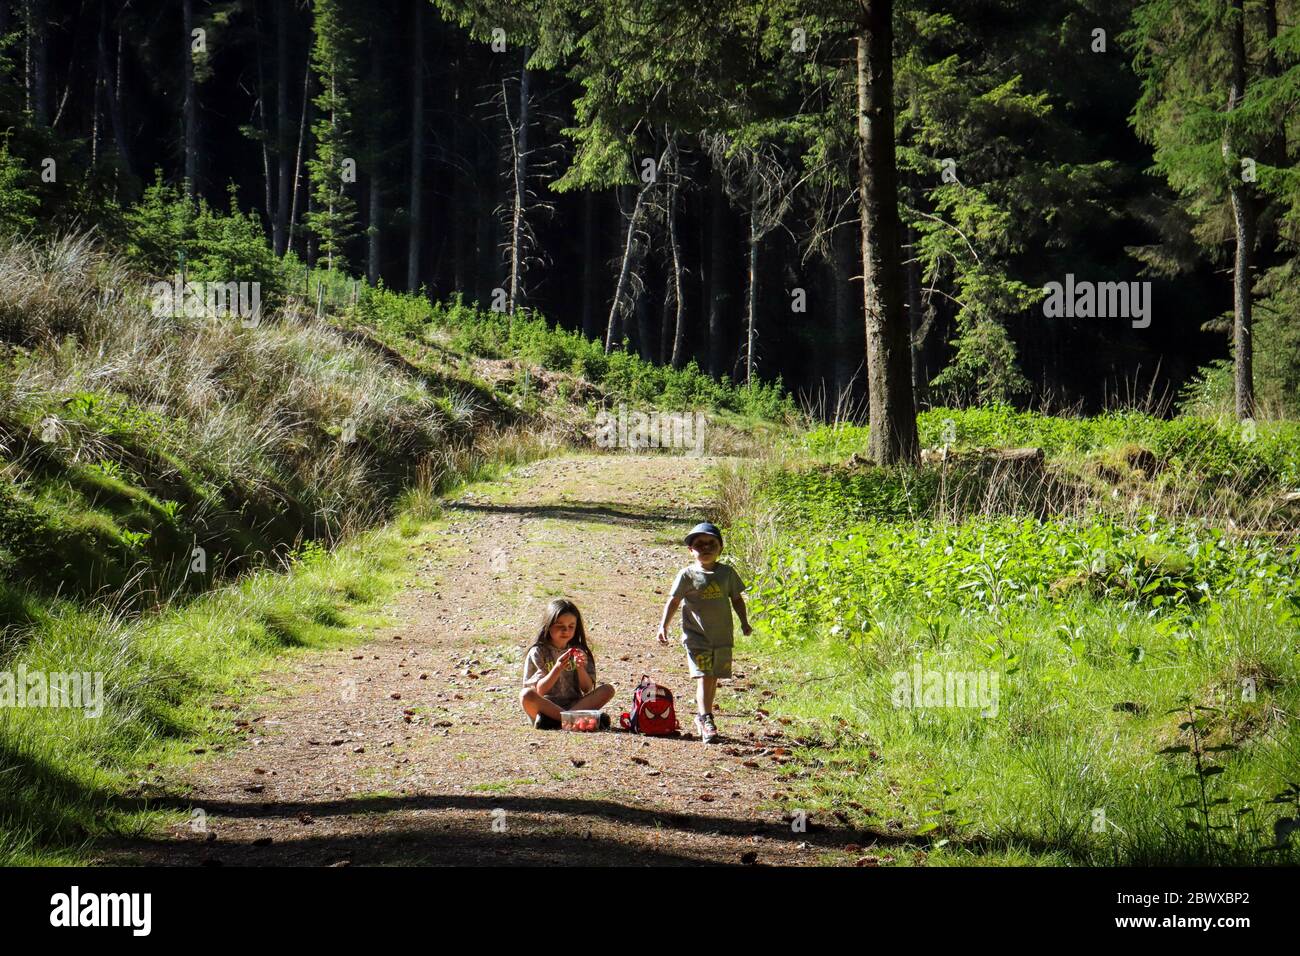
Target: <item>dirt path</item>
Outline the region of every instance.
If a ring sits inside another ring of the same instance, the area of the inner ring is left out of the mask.
[[[840,849],[857,835],[818,827],[795,833],[777,800],[787,745],[780,727],[756,712],[764,694],[758,664],[738,645],[736,677],[720,688],[717,711],[724,744],[707,748],[693,735],[693,692],[679,646],[660,647],[652,637],[668,585],[687,554],[678,541],[683,529],[711,515],[710,458],[606,455],[565,457],[522,467],[502,482],[476,486],[450,505],[439,540],[426,545],[419,583],[404,592],[393,614],[399,623],[363,647],[304,656],[276,680],[278,686],[235,715],[247,744],[190,768],[164,785],[206,815],[206,834],[188,825],[102,853],[104,862],[259,865],[567,863],[571,864],[780,863],[851,862]],[[582,607],[602,679],[617,685],[612,715],[628,708],[635,679],[646,671],[678,692],[682,739],[651,739],[620,732],[593,734],[534,731],[517,705],[522,655],[547,600],[567,594]]]

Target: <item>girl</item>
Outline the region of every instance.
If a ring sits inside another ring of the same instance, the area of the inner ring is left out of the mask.
[[[595,685],[595,661],[587,640],[581,614],[576,605],[566,599],[555,599],[547,607],[539,632],[526,657],[520,704],[537,729],[555,729],[561,727],[560,714],[566,710],[599,709],[611,700],[616,690],[609,684]],[[602,729],[609,726],[609,716],[601,713],[600,724]]]

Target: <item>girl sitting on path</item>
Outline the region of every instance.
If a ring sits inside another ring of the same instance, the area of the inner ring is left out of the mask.
[[[560,716],[563,711],[601,708],[614,697],[615,690],[611,684],[595,684],[596,667],[593,654],[588,644],[581,614],[574,603],[566,599],[555,599],[548,605],[539,632],[526,656],[520,704],[537,729],[558,729],[561,725]],[[609,726],[608,714],[599,716],[601,730]]]

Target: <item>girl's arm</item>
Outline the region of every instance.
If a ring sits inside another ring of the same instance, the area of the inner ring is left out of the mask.
[[[682,600],[680,597],[670,597],[666,603],[663,613],[662,618],[657,637],[660,643],[668,644],[667,630]]]
[[[568,651],[566,650],[547,673],[539,677],[533,685],[538,694],[545,696],[558,680],[564,667],[568,662]]]
[[[741,623],[742,633],[747,636],[751,634],[752,630],[747,618],[747,608],[744,599],[742,595],[737,594],[731,598],[732,605]]]
[[[579,688],[583,695],[587,694],[594,689],[594,681],[585,664],[578,667],[576,675]]]

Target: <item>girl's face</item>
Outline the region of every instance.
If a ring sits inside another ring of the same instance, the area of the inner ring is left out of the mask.
[[[565,613],[558,616],[549,629],[549,637],[553,645],[558,648],[564,648],[574,637],[576,633],[577,621],[576,615],[569,613]]]

